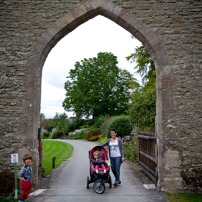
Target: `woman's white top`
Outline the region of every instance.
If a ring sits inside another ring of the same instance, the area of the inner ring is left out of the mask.
[[[113,144],[110,140],[109,147],[110,145],[110,153],[111,157],[121,157],[121,155],[118,143],[118,139],[116,139],[116,140]]]

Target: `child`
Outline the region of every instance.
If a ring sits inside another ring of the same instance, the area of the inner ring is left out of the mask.
[[[98,151],[96,151],[93,153],[94,157],[93,162],[95,163],[97,161],[103,161],[103,160],[100,156],[100,152]],[[106,173],[106,168],[104,164],[101,164],[101,165],[103,169],[104,173]],[[96,165],[95,168],[96,173],[98,173],[98,171],[99,165]]]
[[[32,166],[31,166],[33,159],[31,155],[27,154],[23,157],[23,160],[25,164],[21,169],[20,174],[19,172],[19,177],[22,177],[23,178],[21,183],[22,189],[22,193],[19,199],[19,202],[26,202],[27,196],[30,194],[31,190],[32,182],[31,184],[32,174]]]

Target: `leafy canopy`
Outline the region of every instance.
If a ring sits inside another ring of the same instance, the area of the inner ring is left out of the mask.
[[[135,86],[135,89],[132,96],[131,97],[131,103],[128,110],[128,114],[130,115],[131,120],[135,125],[141,129],[145,129],[154,130],[155,125],[156,107],[156,88],[155,90],[156,76],[155,65],[146,49],[142,46],[136,48],[134,53],[127,57],[127,60],[131,60],[131,62],[136,62],[136,66],[133,68],[137,70],[136,73],[140,74],[142,78],[143,84],[143,86]]]
[[[56,112],[56,113],[53,119],[54,122],[57,130],[62,130],[64,134],[64,131],[68,131],[68,127],[69,123],[68,116],[64,113],[60,114]]]
[[[142,78],[143,85],[147,85],[146,84],[150,79],[155,80],[152,82],[155,82],[156,76],[155,65],[151,57],[147,51],[144,46],[140,46],[135,48],[135,53],[133,53],[129,56],[125,58],[132,63],[132,62],[136,62],[136,66],[134,68],[136,71]]]
[[[130,98],[131,92],[130,82],[134,83],[136,81],[133,77],[128,71],[120,69],[117,65],[118,64],[117,57],[110,53],[104,52],[100,52],[97,56],[89,59],[84,59],[80,62],[75,62],[75,69],[71,69],[69,74],[67,82],[65,83],[66,97],[63,102],[63,106],[66,111],[74,111],[78,117],[84,116],[88,117],[92,115],[94,119],[100,115],[117,115],[125,112],[128,107],[128,102]]]

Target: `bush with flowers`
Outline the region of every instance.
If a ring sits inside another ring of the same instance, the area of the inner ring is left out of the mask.
[[[88,129],[82,128],[84,129],[78,129],[73,132],[70,132],[68,138],[69,139],[85,139],[84,134],[84,132]]]
[[[97,141],[102,135],[103,134],[99,134],[94,136],[91,135],[89,139],[87,140],[92,141]]]
[[[101,135],[101,130],[98,128],[94,128],[90,130],[89,129],[87,136],[87,140],[92,141],[97,141]]]
[[[83,139],[87,139],[87,138],[89,131],[90,130],[85,130],[87,131],[84,131],[83,135]]]

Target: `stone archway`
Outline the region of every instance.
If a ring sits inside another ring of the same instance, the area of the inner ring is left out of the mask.
[[[164,177],[163,168],[165,167],[164,156],[165,151],[163,138],[162,134],[165,132],[162,123],[167,114],[163,113],[163,109],[166,105],[167,109],[173,104],[171,99],[168,99],[171,94],[170,88],[175,82],[171,73],[171,68],[169,65],[169,58],[159,38],[156,34],[155,31],[138,19],[127,10],[107,0],[100,1],[96,0],[90,0],[68,13],[58,20],[43,33],[39,38],[31,55],[32,55],[27,64],[26,71],[25,87],[26,85],[27,98],[24,102],[24,109],[28,115],[32,117],[33,122],[28,124],[27,125],[27,144],[30,145],[29,140],[32,139],[33,145],[29,146],[34,149],[36,157],[38,155],[36,149],[38,145],[38,141],[36,136],[38,128],[40,124],[40,114],[41,92],[41,87],[42,71],[43,65],[49,53],[59,40],[72,31],[77,27],[88,20],[98,15],[101,15],[113,21],[135,36],[138,40],[142,42],[150,54],[156,66],[157,76],[157,116],[156,120],[157,124],[156,128],[158,141],[158,173],[159,177],[158,188],[160,189],[164,187]],[[35,182],[37,185],[37,166],[36,164],[34,174]],[[175,152],[175,158],[178,158],[178,153]],[[167,156],[169,157],[170,153]]]

